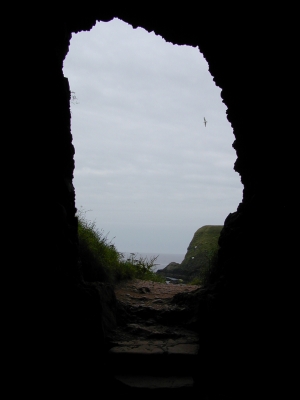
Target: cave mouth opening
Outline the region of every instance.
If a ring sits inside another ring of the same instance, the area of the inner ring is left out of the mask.
[[[221,225],[230,211],[234,211],[242,196],[242,189],[239,178],[233,169],[236,156],[232,146],[233,136],[231,127],[226,117],[226,107],[222,102],[219,88],[215,85],[208,70],[208,65],[198,48],[167,43],[163,38],[140,28],[135,29],[121,20],[115,19],[109,22],[98,22],[91,31],[78,33],[72,36],[70,50],[64,64],[64,74],[68,78],[73,96],[71,103],[73,143],[76,149],[75,158],[74,184],[76,192],[76,207],[88,210],[88,217],[95,221],[101,231],[111,233],[117,250],[127,253],[179,256],[174,262],[184,257],[189,243],[197,229],[205,225]]]

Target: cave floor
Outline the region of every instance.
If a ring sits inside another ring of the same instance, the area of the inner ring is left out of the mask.
[[[192,376],[199,348],[199,340],[197,332],[190,323],[191,318],[186,319],[188,303],[181,301],[179,305],[174,300],[174,296],[183,292],[188,298],[190,293],[197,291],[200,287],[193,285],[160,283],[148,281],[135,280],[121,283],[114,288],[119,307],[119,325],[109,334],[109,369],[116,380],[131,389],[164,391],[171,390],[192,391],[194,386]]]

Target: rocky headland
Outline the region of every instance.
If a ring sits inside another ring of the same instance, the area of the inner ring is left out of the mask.
[[[198,229],[195,233],[187,249],[187,252],[184,259],[181,263],[172,262],[162,269],[155,273],[166,278],[166,279],[171,278],[170,282],[175,283],[186,283],[190,282],[194,279],[200,277],[202,272],[209,269],[218,250],[219,246],[218,241],[223,225],[207,225]]]

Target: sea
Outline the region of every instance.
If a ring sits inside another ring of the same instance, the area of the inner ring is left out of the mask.
[[[159,256],[158,257],[155,261],[152,271],[155,272],[158,270],[165,268],[168,264],[172,262],[180,263],[184,260],[185,254],[177,254],[155,253],[146,253],[132,252],[133,253],[128,252],[121,252],[123,255],[125,259],[130,258],[132,257],[132,253],[136,256],[134,256],[135,259],[139,259],[141,257],[150,260],[154,257]]]

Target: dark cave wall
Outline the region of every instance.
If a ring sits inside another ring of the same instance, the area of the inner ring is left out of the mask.
[[[272,79],[276,65],[276,46],[280,41],[279,33],[269,16],[256,17],[255,10],[235,14],[228,8],[216,11],[215,7],[203,6],[200,12],[188,7],[156,10],[152,7],[112,6],[87,2],[79,8],[72,7],[66,2],[56,8],[54,4],[37,18],[28,16],[20,29],[20,41],[26,49],[26,62],[23,66],[26,80],[15,79],[19,91],[30,94],[31,101],[25,101],[15,122],[15,135],[12,139],[17,168],[22,176],[18,187],[12,190],[18,200],[22,196],[22,208],[26,210],[26,223],[33,231],[31,235],[24,233],[21,251],[14,254],[14,265],[24,265],[25,257],[28,268],[18,268],[20,277],[18,287],[9,298],[14,307],[14,319],[23,327],[21,337],[14,330],[15,358],[20,361],[20,375],[25,370],[24,380],[29,388],[32,383],[25,378],[33,374],[41,384],[55,388],[63,382],[65,387],[91,386],[102,387],[106,384],[103,341],[104,334],[99,317],[102,308],[96,291],[82,282],[77,269],[77,241],[76,198],[73,186],[74,152],[70,128],[69,87],[62,71],[63,60],[67,53],[72,32],[91,29],[97,19],[107,21],[115,16],[137,27],[141,26],[162,36],[173,43],[199,46],[208,62],[210,71],[216,84],[222,88],[222,97],[228,109],[227,116],[232,125],[235,138],[233,145],[238,156],[233,168],[240,174],[244,189],[242,202],[226,219],[220,241],[219,278],[203,295],[201,341],[207,345],[199,353],[199,370],[195,372],[195,380],[201,390],[216,396],[223,394],[241,399],[238,393],[246,387],[252,392],[262,384],[267,389],[266,369],[278,376],[283,358],[278,330],[278,319],[288,327],[288,315],[275,290],[282,279],[282,267],[292,261],[293,254],[285,232],[290,232],[293,219],[293,196],[286,178],[292,169],[292,157],[288,157],[289,146],[288,131],[284,141],[279,134],[279,126],[274,116],[278,114],[284,101],[279,95]],[[277,338],[277,348],[275,357],[273,343]],[[29,369],[26,361],[29,357],[33,362]],[[21,134],[26,126],[26,138]]]

